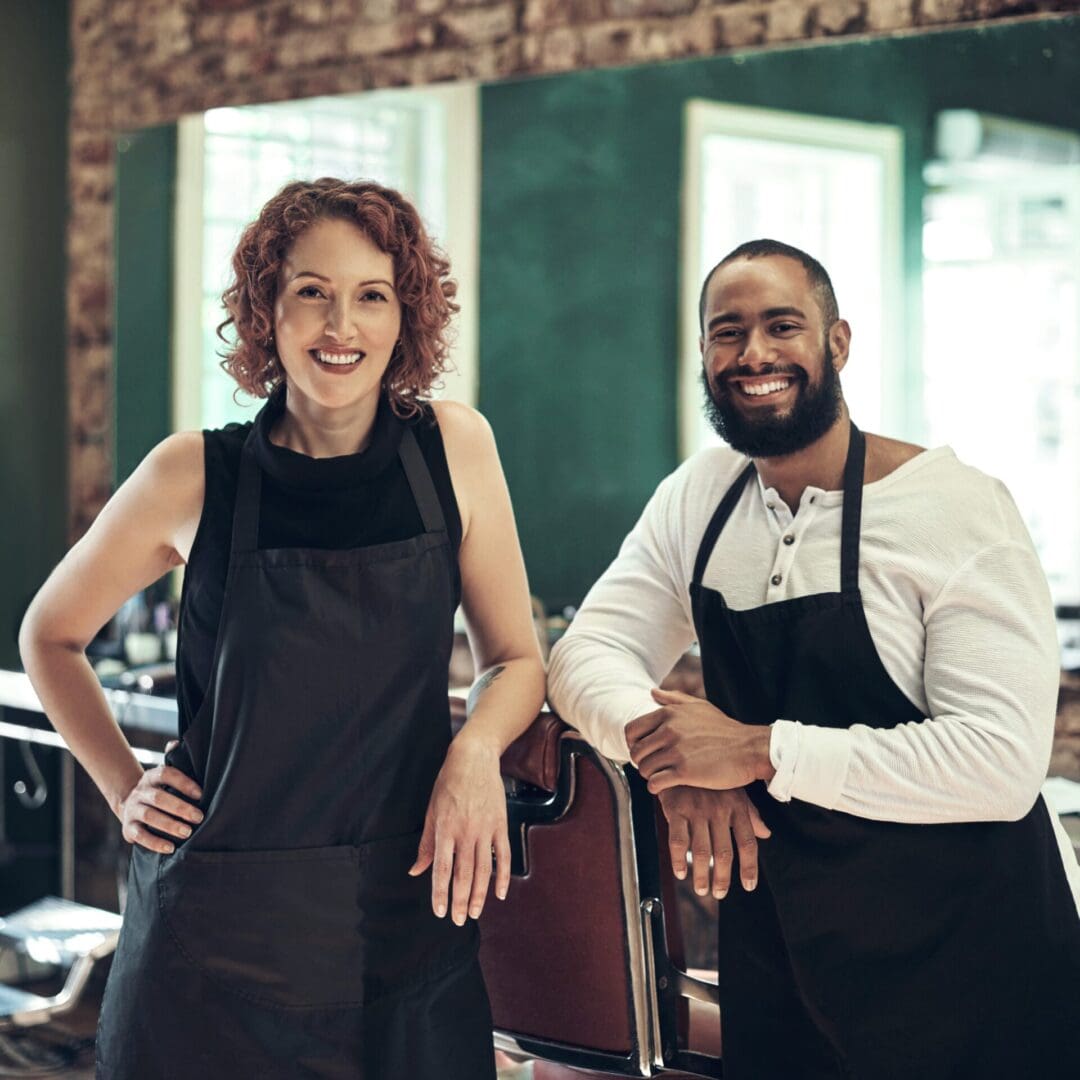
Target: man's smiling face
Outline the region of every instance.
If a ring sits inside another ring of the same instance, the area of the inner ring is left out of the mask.
[[[785,255],[739,258],[715,270],[706,291],[701,342],[706,411],[712,426],[733,448],[752,457],[776,457],[799,451],[823,436],[839,417],[842,401],[838,372],[847,360],[847,324],[840,320],[826,328],[821,302],[803,265]]]

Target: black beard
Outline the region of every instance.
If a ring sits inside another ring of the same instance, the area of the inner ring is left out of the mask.
[[[715,432],[735,450],[753,458],[781,457],[800,451],[818,440],[833,426],[840,414],[842,399],[839,376],[834,366],[831,350],[825,345],[822,378],[816,386],[809,384],[805,372],[801,370],[783,372],[794,377],[798,385],[796,402],[790,412],[783,416],[767,413],[761,417],[742,412],[732,398],[738,392],[727,379],[714,389],[703,368],[701,373],[706,417]]]

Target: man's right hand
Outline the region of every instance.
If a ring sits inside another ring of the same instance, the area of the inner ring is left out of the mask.
[[[712,864],[712,893],[720,900],[729,892],[733,858],[732,833],[738,850],[740,877],[743,887],[749,891],[756,887],[758,875],[757,841],[771,835],[744,789],[720,791],[686,786],[677,786],[661,791],[657,796],[668,822],[670,851],[673,869],[678,878],[683,879],[687,873],[687,851],[693,854],[693,885],[699,896],[709,892],[710,860]]]

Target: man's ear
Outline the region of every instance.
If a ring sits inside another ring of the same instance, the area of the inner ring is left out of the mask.
[[[836,371],[840,372],[847,363],[849,353],[851,337],[851,329],[849,323],[843,319],[838,319],[831,326],[827,335],[829,347],[833,357],[833,365]]]

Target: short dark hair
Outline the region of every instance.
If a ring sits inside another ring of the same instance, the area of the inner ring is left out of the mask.
[[[784,256],[799,262],[806,271],[820,308],[827,330],[839,319],[839,310],[830,277],[822,264],[804,251],[782,242],[770,239],[758,239],[743,243],[729,253],[709,271],[702,286],[699,301],[699,329],[704,332],[704,314],[707,289],[712,277],[718,269],[740,258],[750,259],[767,256]]]

